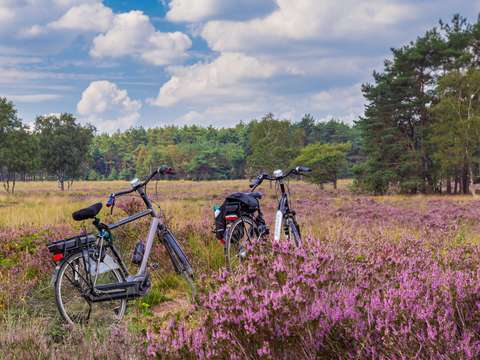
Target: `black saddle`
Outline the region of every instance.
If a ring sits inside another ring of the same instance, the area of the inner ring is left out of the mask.
[[[88,219],[93,219],[99,213],[102,208],[102,203],[97,203],[85,208],[81,209],[77,211],[72,214],[72,218],[76,221],[80,221]]]
[[[259,192],[245,192],[247,193],[243,193],[250,196],[256,199],[260,199],[262,198],[262,194]]]

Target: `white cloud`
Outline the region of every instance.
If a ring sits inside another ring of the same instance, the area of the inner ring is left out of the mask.
[[[9,22],[14,19],[14,12],[10,9],[2,7],[0,7],[0,24],[6,24]]]
[[[338,87],[318,92],[312,95],[310,99],[311,109],[321,116],[324,119],[329,119],[335,117],[339,119],[350,123],[363,113],[364,107],[364,101],[361,89],[361,84],[355,84],[351,86]]]
[[[202,31],[202,35],[214,51],[243,51],[254,48],[281,46],[288,40],[299,40],[330,39],[350,37],[357,38],[367,35],[377,34],[381,31],[391,30],[391,26],[403,21],[415,18],[416,14],[415,7],[409,4],[397,3],[386,0],[366,0],[362,1],[350,0],[337,1],[299,0],[275,0],[279,8],[266,17],[245,21],[212,21],[207,23]]]
[[[164,84],[160,89],[158,97],[150,102],[153,104],[166,107],[171,106],[183,100],[200,101],[210,100],[214,97],[222,96],[237,97],[246,94],[253,96],[253,89],[246,90],[240,85],[246,81],[253,81],[256,79],[266,79],[274,75],[278,69],[273,65],[268,63],[262,62],[255,58],[239,53],[223,53],[211,63],[199,63],[186,67],[178,67],[169,69],[172,75],[169,81]]]
[[[202,20],[216,14],[220,12],[221,6],[221,1],[217,0],[172,0],[169,4],[169,10],[167,14],[167,19],[171,21],[179,21],[194,22]]]
[[[82,4],[71,8],[60,18],[48,24],[48,28],[59,30],[70,30],[89,31],[102,32],[108,30],[112,23],[114,16],[112,10],[101,3],[94,3],[92,4]]]
[[[2,95],[11,101],[21,103],[37,103],[49,101],[56,100],[62,97],[62,95],[58,94],[25,94],[21,95]]]
[[[133,100],[129,97],[127,91],[121,89],[115,84],[108,81],[103,80],[99,81],[93,81],[82,93],[81,99],[77,105],[77,110],[83,121],[92,123],[99,130],[103,132],[113,132],[117,130],[124,130],[135,125],[140,116],[139,112],[142,106],[139,101]]]
[[[271,10],[274,5],[274,0],[218,0],[171,0],[169,3],[169,10],[166,17],[169,21],[178,22],[197,22],[217,17],[226,18],[250,17],[255,14],[261,14]]]
[[[112,27],[105,33],[95,37],[90,53],[92,57],[97,58],[131,56],[136,58],[140,58],[146,62],[156,65],[164,65],[174,63],[186,57],[186,52],[191,46],[191,41],[189,37],[181,32],[163,33],[155,30],[148,17],[140,11],[129,11],[115,16]]]
[[[37,0],[33,1],[19,0],[2,0],[0,3],[0,34],[7,34],[14,37],[19,36],[37,36],[43,32],[43,26],[48,23],[56,19],[74,6],[85,4],[101,3],[101,0]]]

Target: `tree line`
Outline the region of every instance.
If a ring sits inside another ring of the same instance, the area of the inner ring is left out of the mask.
[[[354,168],[357,189],[379,194],[394,191],[406,193],[467,193],[474,190],[473,186],[479,179],[480,130],[480,22],[471,23],[457,14],[449,23],[440,22],[437,26],[403,47],[392,50],[392,58],[385,61],[383,72],[374,72],[374,82],[363,86],[363,93],[367,103],[365,113],[356,124],[361,134],[361,148],[366,160]]]
[[[392,57],[384,61],[384,70],[373,74],[373,83],[363,85],[362,90],[366,103],[364,114],[351,126],[335,120],[320,123],[307,113],[298,123],[277,118],[268,113],[261,119],[239,124],[231,128],[191,126],[166,126],[146,129],[139,127],[112,134],[96,134],[94,126],[79,124],[72,114],[38,116],[32,129],[25,126],[18,117],[14,104],[0,97],[0,178],[6,191],[13,192],[16,180],[56,179],[62,189],[76,179],[95,180],[129,179],[143,176],[162,163],[173,165],[181,178],[196,180],[244,178],[299,164],[312,167],[314,171],[309,179],[321,185],[327,182],[335,184],[340,177],[355,177],[354,186],[357,190],[377,194],[389,192],[416,193],[468,193],[480,179],[480,20],[472,23],[457,14],[448,24],[443,22],[408,44],[392,51]]]
[[[301,164],[315,168],[311,180],[319,184],[331,182],[336,186],[337,178],[344,176],[351,176],[352,166],[360,160],[360,142],[358,129],[333,119],[326,122],[318,122],[308,113],[298,122],[276,119],[273,114],[267,114],[261,119],[239,124],[231,128],[219,128],[195,126],[167,126],[147,129],[138,127],[111,134],[97,134],[93,125],[81,125],[72,114],[38,116],[31,129],[23,124],[13,103],[4,98],[0,98],[0,178],[6,191],[13,192],[17,180],[57,180],[61,190],[69,187],[75,179],[92,180],[126,180],[147,175],[160,164],[169,164],[175,168],[179,178],[195,180],[226,179],[236,179],[254,176],[261,172],[271,172],[275,169]]]

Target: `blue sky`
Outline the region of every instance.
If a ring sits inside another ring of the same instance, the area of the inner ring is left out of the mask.
[[[37,115],[65,112],[72,112],[83,122],[91,122],[101,131],[111,132],[139,125],[149,127],[170,124],[184,125],[189,124],[228,126],[273,112],[276,116],[297,121],[307,112],[321,120],[334,117],[350,123],[363,112],[360,83],[371,81],[372,70],[380,68],[391,47],[401,46],[438,23],[439,18],[448,20],[457,12],[474,21],[480,10],[480,0],[437,1],[351,0],[155,0],[140,1],[108,0],[0,0],[0,96],[5,96],[15,103],[21,117],[27,123],[32,123]]]

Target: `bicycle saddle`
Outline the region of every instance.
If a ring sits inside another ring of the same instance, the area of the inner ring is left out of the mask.
[[[256,199],[260,199],[262,198],[262,194],[259,192],[248,192],[244,193],[247,194],[252,197]]]
[[[102,203],[97,203],[87,207],[79,210],[73,213],[72,214],[72,218],[76,221],[80,221],[88,219],[93,219],[99,213],[102,208]]]

